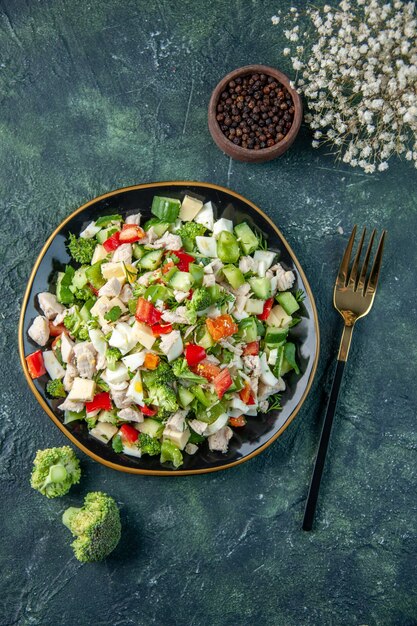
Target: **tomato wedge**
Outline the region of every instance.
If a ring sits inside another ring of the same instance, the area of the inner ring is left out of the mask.
[[[246,424],[246,420],[244,416],[242,414],[241,416],[235,417],[230,417],[229,420],[229,424],[233,427],[244,427]]]
[[[216,377],[213,382],[217,394],[220,400],[228,389],[232,386],[233,382],[228,368],[224,368]]]
[[[51,337],[57,337],[61,335],[63,333],[69,333],[63,323],[55,326],[52,321],[49,321],[49,333]]]
[[[34,379],[38,378],[46,373],[42,352],[43,351],[39,350],[31,354],[26,357],[26,361],[30,376]]]
[[[205,349],[200,346],[196,344],[188,344],[185,348],[185,356],[188,366],[191,367],[197,365],[207,357]]]
[[[139,433],[135,428],[128,424],[123,424],[121,427],[119,432],[121,436],[125,441],[129,443],[133,443],[136,442],[139,436]]]
[[[270,298],[265,301],[263,310],[262,314],[257,315],[258,319],[262,321],[263,321],[267,320],[271,311],[274,302],[274,298]]]
[[[138,226],[134,224],[125,224],[122,229],[122,230],[119,234],[119,238],[120,244],[137,242],[145,236],[144,230]]]
[[[104,241],[103,246],[107,252],[111,252],[115,250],[120,246],[122,242],[120,240],[120,231],[117,231],[106,240]]]
[[[259,341],[254,341],[249,343],[244,347],[243,352],[243,356],[254,355],[258,355],[259,353]]]
[[[87,402],[85,406],[87,411],[85,412],[90,413],[94,411],[99,410],[112,411],[112,405],[109,392],[102,392],[95,395],[91,402]]]

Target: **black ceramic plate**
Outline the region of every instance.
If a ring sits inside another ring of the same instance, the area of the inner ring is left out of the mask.
[[[92,200],[71,214],[52,234],[41,251],[30,277],[23,302],[19,327],[19,347],[21,360],[26,378],[36,398],[52,420],[67,436],[70,440],[92,458],[114,469],[139,474],[179,475],[208,472],[224,469],[242,462],[261,452],[279,436],[297,414],[311,386],[316,369],[319,349],[319,332],[317,314],[311,290],[300,265],[290,247],[278,229],[264,213],[252,203],[234,192],[212,184],[191,182],[162,182],[135,186],[114,191]],[[116,213],[126,214],[140,210],[144,221],[151,216],[150,211],[153,195],[162,194],[168,196],[181,199],[187,193],[206,201],[212,201],[217,211],[216,218],[225,217],[232,220],[235,224],[246,221],[266,238],[269,249],[280,251],[280,261],[285,268],[294,270],[297,278],[295,287],[305,290],[306,296],[301,311],[302,322],[290,331],[298,347],[298,361],[301,371],[299,375],[291,374],[286,377],[287,388],[282,397],[282,410],[248,418],[247,427],[236,430],[226,454],[210,452],[206,442],[194,456],[184,455],[184,464],[178,471],[160,464],[158,457],[135,458],[113,452],[111,445],[104,445],[90,436],[84,422],[74,422],[66,426],[62,423],[63,415],[55,406],[60,402],[46,397],[45,388],[48,379],[46,375],[34,381],[29,377],[24,357],[40,348],[27,336],[27,331],[34,317],[39,314],[36,302],[36,294],[47,290],[55,272],[71,260],[64,245],[69,233],[79,233],[86,224],[102,215]]]

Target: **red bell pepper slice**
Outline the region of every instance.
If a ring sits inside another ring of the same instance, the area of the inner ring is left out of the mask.
[[[246,424],[246,420],[244,416],[242,414],[241,416],[229,418],[229,424],[233,427],[244,427]]]
[[[247,402],[247,405],[250,406],[255,404],[255,400],[252,391],[250,395],[250,396]]]
[[[194,344],[188,344],[185,348],[185,356],[188,366],[191,367],[197,365],[207,357],[205,349],[198,345]]]
[[[97,410],[101,410],[110,411],[112,410],[112,405],[109,392],[102,392],[95,395],[92,401],[85,404],[87,413],[93,412]]]
[[[178,269],[181,271],[188,272],[189,270],[189,264],[194,262],[195,258],[182,250],[176,250],[178,251],[174,251],[171,253],[177,257],[178,257],[179,261],[177,264]]]
[[[159,323],[162,317],[162,313],[149,301],[142,297],[138,298],[137,306],[135,316],[138,321],[143,322],[151,326]]]
[[[262,314],[257,315],[258,319],[262,321],[263,321],[267,320],[271,311],[273,305],[274,299],[275,298],[270,298],[265,301],[263,310]]]
[[[119,234],[119,238],[120,244],[131,243],[137,242],[145,236],[143,229],[138,226],[134,224],[125,224],[122,229],[122,230]]]
[[[103,245],[105,249],[107,252],[111,252],[115,250],[120,246],[122,242],[120,240],[120,231],[117,231],[106,240],[104,241]]]
[[[139,406],[139,408],[144,415],[151,417],[156,415],[157,414],[157,410],[151,408],[145,405],[143,406]]]
[[[170,333],[173,329],[173,328],[172,324],[166,323],[168,324],[154,324],[151,328],[154,335],[157,336]]]
[[[31,378],[34,379],[38,378],[46,373],[42,352],[43,351],[39,350],[31,354],[26,357],[26,362]]]
[[[139,432],[132,426],[128,424],[123,424],[120,429],[120,434],[123,440],[124,439],[127,443],[132,443],[136,442],[139,436]]]
[[[243,356],[254,355],[258,355],[259,353],[259,341],[254,341],[249,343],[244,347],[243,352]]]
[[[213,382],[217,394],[220,400],[226,391],[232,386],[233,382],[228,368],[224,368],[216,377]]]
[[[246,404],[247,404],[250,398],[251,394],[251,387],[250,385],[247,381],[244,388],[240,390],[239,395],[240,399]]]

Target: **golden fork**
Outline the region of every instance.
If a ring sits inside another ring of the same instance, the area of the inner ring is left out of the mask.
[[[361,269],[359,274],[359,265],[366,232],[364,227],[351,268],[349,273],[350,262],[357,229],[355,224],[346,249],[339,270],[334,289],[333,304],[344,320],[344,327],[341,340],[334,377],[323,425],[320,441],[304,514],[303,530],[311,530],[313,522],[324,464],[343,374],[349,351],[354,326],[357,320],[369,313],[375,297],[381,265],[386,231],[382,232],[369,276],[367,276],[368,268],[376,232],[375,228],[372,233]]]

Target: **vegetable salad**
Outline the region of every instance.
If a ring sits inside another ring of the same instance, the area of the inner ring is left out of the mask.
[[[169,463],[175,468],[182,466],[184,454],[195,455],[200,445],[208,445],[211,451],[226,453],[235,429],[244,428],[247,418],[280,406],[280,394],[285,388],[284,376],[290,371],[300,372],[296,361],[296,346],[288,338],[289,329],[300,321],[297,315],[304,294],[292,291],[295,276],[277,261],[277,252],[266,249],[265,240],[245,222],[235,225],[228,218],[215,219],[213,205],[186,194],[182,201],[173,198],[154,196],[152,204],[152,218],[142,224],[140,212],[124,218],[118,214],[101,216],[78,234],[70,234],[67,246],[73,261],[58,273],[52,291],[39,293],[37,299],[42,314],[33,319],[28,335],[42,348],[26,357],[28,369],[33,379],[48,373],[47,394],[59,399],[57,406],[63,413],[65,424],[78,420],[85,420],[91,436],[120,453],[137,457],[159,455],[161,463]]]

